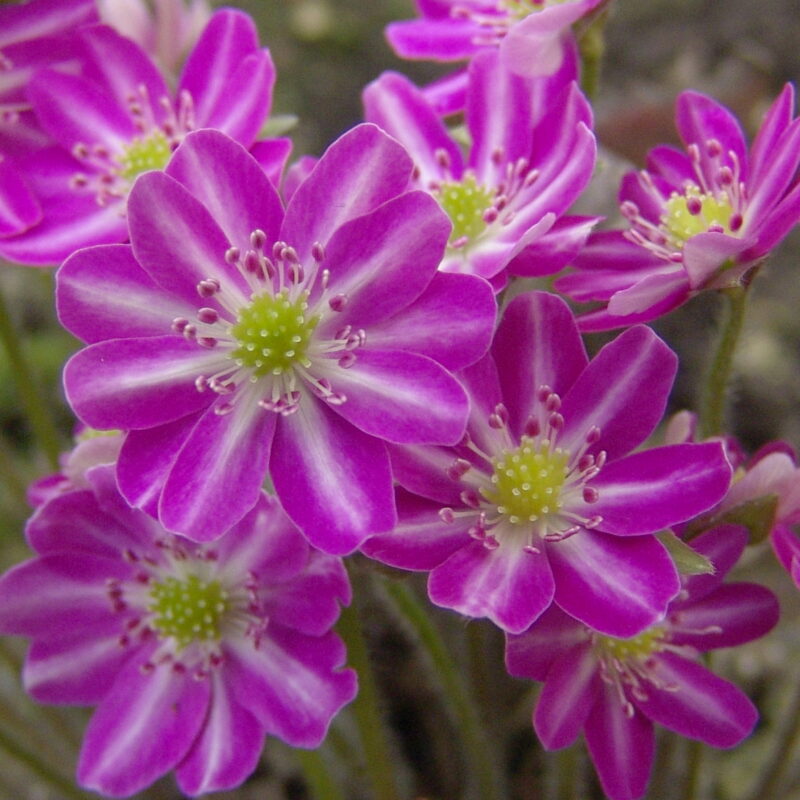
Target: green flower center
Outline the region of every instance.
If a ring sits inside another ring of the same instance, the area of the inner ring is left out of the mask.
[[[165,167],[172,153],[170,144],[166,136],[160,131],[156,131],[148,136],[134,138],[127,146],[124,154],[119,159],[120,166],[119,175],[130,182],[140,174],[150,170],[160,170]]]
[[[662,649],[664,630],[661,626],[655,625],[634,637],[628,638],[619,638],[598,634],[594,635],[595,646],[600,650],[602,654],[616,661],[624,662],[630,659],[642,659]]]
[[[665,204],[666,209],[661,222],[675,238],[683,242],[698,234],[706,232],[711,225],[720,225],[726,233],[731,233],[730,223],[733,210],[727,197],[703,193],[696,188],[688,190],[685,195],[673,192]],[[694,214],[689,209],[690,203],[693,207]]]
[[[484,213],[492,204],[492,191],[478,184],[473,174],[466,174],[461,182],[447,182],[442,185],[439,191],[439,202],[453,224],[453,229],[450,239],[451,243],[464,239],[471,240],[479,236],[486,229],[486,223],[483,217]]]
[[[242,366],[249,367],[257,377],[262,377],[268,374],[279,375],[291,369],[297,362],[308,368],[311,363],[306,356],[306,351],[319,317],[306,317],[308,293],[303,293],[298,300],[289,300],[288,293],[285,289],[276,295],[266,293],[255,296],[249,306],[239,310],[237,322],[231,329],[231,333],[240,345],[232,353],[232,357]]]
[[[221,637],[221,624],[223,617],[229,606],[228,594],[218,581],[203,582],[196,575],[191,575],[183,581],[169,576],[162,582],[157,583],[151,588],[149,609],[154,615],[151,623],[161,636],[174,638],[180,649],[195,641],[218,641]]]
[[[568,472],[568,454],[557,448],[551,451],[533,443],[528,437],[523,437],[520,447],[493,460],[494,470],[491,480],[493,487],[481,490],[482,495],[514,524],[524,524],[558,511],[561,506],[560,493]]]

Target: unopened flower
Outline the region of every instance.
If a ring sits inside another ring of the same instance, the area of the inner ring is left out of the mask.
[[[688,577],[664,617],[636,636],[620,639],[592,630],[553,606],[527,632],[507,637],[506,665],[511,675],[545,682],[534,715],[535,731],[547,750],[566,748],[583,730],[589,751],[604,790],[611,800],[636,800],[645,794],[653,761],[655,745],[653,722],[683,735],[723,749],[735,746],[751,732],[757,720],[757,709],[737,687],[709,671],[699,660],[699,654],[721,647],[735,646],[763,636],[777,623],[779,612],[777,600],[767,588],[749,583],[721,583],[725,575],[737,561],[748,539],[745,529],[723,525],[693,539],[692,546],[716,566],[716,574]]]
[[[731,472],[719,443],[673,445],[635,452],[661,420],[677,365],[675,354],[644,325],[627,331],[588,360],[572,314],[561,299],[546,293],[532,293],[512,299],[497,332],[490,355],[459,374],[473,402],[466,438],[457,448],[396,447],[392,449],[394,475],[404,490],[398,496],[400,523],[393,532],[368,539],[361,549],[369,556],[404,569],[430,570],[428,589],[432,601],[472,617],[487,617],[508,632],[522,632],[555,601],[562,610],[612,637],[633,635],[660,619],[679,587],[678,573],[664,546],[653,535],[718,503],[728,487]]]
[[[581,330],[602,330],[650,320],[672,310],[703,289],[737,286],[776,247],[800,219],[800,183],[797,172],[800,161],[800,119],[793,118],[794,88],[788,83],[767,113],[749,152],[740,125],[730,111],[709,97],[692,91],[682,93],[677,100],[677,124],[686,152],[664,145],[650,151],[646,169],[624,176],[619,195],[621,212],[630,224],[626,230],[595,232],[574,264],[576,271],[557,280],[556,288],[581,302],[601,301],[605,306],[580,317]]]
[[[27,499],[31,506],[37,507],[53,497],[68,492],[89,487],[88,476],[90,471],[97,466],[115,464],[124,438],[121,431],[96,431],[83,427],[75,436],[75,446],[69,451],[59,456],[59,472],[37,480],[30,485],[27,492]]]
[[[518,77],[505,68],[495,51],[480,53],[470,64],[467,97],[466,122],[471,142],[466,158],[420,89],[399,73],[385,73],[366,88],[363,96],[367,121],[376,123],[406,146],[415,163],[415,186],[432,193],[454,224],[440,270],[472,273],[504,283],[504,270],[515,274],[542,275],[557,272],[578,252],[596,219],[562,216],[586,186],[593,171],[596,151],[590,108],[575,84],[561,76],[531,80]]]
[[[145,171],[162,169],[187,133],[197,128],[217,128],[250,148],[269,112],[275,72],[268,50],[259,48],[254,22],[243,12],[222,9],[213,16],[187,60],[175,92],[171,89],[148,55],[133,42],[105,25],[86,26],[75,33],[71,42],[80,67],[76,75],[49,69],[36,71],[26,88],[37,123],[49,139],[45,146],[14,162],[41,206],[42,221],[21,234],[0,240],[0,254],[10,260],[33,265],[58,263],[83,245],[127,241],[126,201],[135,178]],[[279,170],[288,151],[281,143],[264,155],[266,167],[277,153]],[[0,205],[15,202],[15,187],[0,185]]]
[[[517,74],[529,77],[553,74],[560,66],[564,56],[564,41],[569,37],[571,26],[598,6],[603,0],[415,0],[421,19],[391,23],[386,30],[387,39],[397,54],[405,58],[424,59],[447,62],[469,59],[486,48],[499,49],[502,60],[510,70]]]
[[[85,736],[78,766],[78,782],[112,797],[132,795],[173,769],[183,792],[192,795],[234,787],[244,781],[256,767],[267,733],[301,748],[319,746],[335,713],[356,694],[356,675],[344,669],[345,648],[331,629],[351,592],[341,560],[312,549],[275,502],[263,494],[251,512],[212,546],[198,545],[168,533],[146,514],[130,508],[117,492],[112,469],[102,467],[91,474],[91,489],[72,491],[43,504],[29,523],[27,537],[37,556],[0,577],[0,630],[32,638],[23,674],[26,689],[40,702],[98,705]]]
[[[719,508],[718,515],[734,513],[752,503],[771,498],[774,502],[763,510],[770,513],[770,518],[766,527],[774,550],[780,562],[800,588],[800,540],[796,528],[800,523],[800,470],[794,450],[784,443],[776,442],[763,448],[756,454],[739,479],[734,482]]]
[[[140,176],[129,198],[130,245],[103,246],[77,252],[58,272],[57,301],[62,324],[91,345],[74,356],[65,369],[66,392],[79,417],[92,428],[128,430],[118,463],[120,487],[130,502],[158,516],[166,528],[199,540],[214,539],[250,509],[267,474],[289,515],[320,548],[338,554],[352,551],[367,535],[391,528],[396,520],[386,442],[454,443],[464,434],[468,397],[450,372],[476,360],[488,348],[496,311],[491,289],[481,278],[436,272],[449,232],[449,222],[430,195],[406,191],[413,165],[401,146],[373,125],[361,125],[334,142],[293,196],[284,214],[278,195],[253,158],[230,138],[214,130],[188,134],[165,171]]]

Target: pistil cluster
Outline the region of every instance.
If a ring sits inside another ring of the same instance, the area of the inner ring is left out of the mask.
[[[333,389],[326,375],[333,364],[346,370],[356,362],[358,348],[366,343],[366,331],[346,325],[327,338],[316,333],[322,317],[344,311],[348,299],[346,294],[333,294],[328,289],[330,274],[322,265],[325,251],[320,243],[312,246],[313,266],[308,272],[300,263],[295,249],[284,242],[276,242],[267,255],[266,233],[257,229],[250,234],[250,248],[243,252],[232,246],[225,254],[225,259],[245,281],[249,291],[249,301],[243,306],[241,293],[213,278],[204,279],[196,285],[199,297],[218,305],[199,307],[194,323],[182,316],[173,320],[171,329],[203,348],[219,350],[222,360],[218,371],[211,375],[200,374],[194,382],[199,392],[210,390],[222,398],[214,406],[216,414],[230,414],[234,404],[244,397],[262,408],[286,416],[297,411],[305,388],[332,406],[346,402],[346,395]],[[315,296],[312,308],[308,302],[313,292]]]
[[[746,187],[741,178],[741,169],[736,151],[723,152],[722,146],[717,139],[709,139],[702,146],[691,144],[686,148],[694,174],[694,180],[687,179],[679,190],[673,190],[665,197],[665,190],[647,170],[638,173],[639,183],[651,202],[663,209],[657,223],[645,217],[636,203],[629,199],[621,203],[621,211],[632,226],[624,234],[630,241],[645,248],[658,257],[669,262],[682,263],[684,244],[694,236],[707,232],[738,236],[742,228],[746,206]]]

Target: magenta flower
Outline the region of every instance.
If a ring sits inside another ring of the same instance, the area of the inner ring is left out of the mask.
[[[723,525],[699,536],[691,544],[716,566],[716,574],[689,577],[663,618],[634,638],[614,638],[591,630],[553,606],[527,633],[507,637],[506,665],[511,675],[545,682],[534,715],[535,731],[547,750],[566,748],[583,730],[590,755],[605,792],[611,800],[636,800],[645,794],[653,761],[655,742],[653,722],[682,735],[723,749],[735,746],[752,731],[757,719],[757,709],[737,687],[707,670],[697,656],[715,648],[736,646],[766,634],[778,621],[779,610],[776,598],[766,588],[750,583],[721,584],[723,578],[740,556],[748,539],[744,528]]]
[[[800,183],[797,172],[800,161],[800,119],[793,118],[794,88],[788,83],[767,113],[749,152],[738,122],[728,110],[710,98],[694,92],[683,92],[677,100],[677,127],[686,147],[685,152],[664,145],[650,151],[646,170],[624,176],[620,191],[621,212],[630,221],[628,230],[598,232],[590,237],[587,247],[573,264],[578,270],[557,280],[556,287],[579,302],[602,301],[604,307],[580,317],[581,330],[602,330],[650,320],[672,310],[702,289],[735,286],[776,247],[800,219]]]
[[[25,90],[32,72],[52,65],[62,69],[73,68],[74,50],[72,39],[78,27],[98,20],[93,0],[67,0],[57,3],[46,0],[33,0],[23,4],[5,4],[0,7],[0,238],[23,232],[40,221],[42,214],[39,204],[23,175],[8,159],[22,156],[48,143],[47,138],[36,122]]]
[[[514,274],[541,275],[558,272],[582,247],[595,219],[562,216],[585,187],[593,173],[596,151],[589,105],[567,73],[547,79],[530,80],[513,75],[503,65],[495,52],[480,53],[470,64],[466,117],[472,144],[466,158],[420,90],[401,74],[385,73],[364,91],[365,119],[380,126],[406,146],[416,165],[414,185],[433,194],[454,225],[440,269],[451,272],[467,272],[504,282],[504,269]]]
[[[391,23],[386,30],[387,39],[397,54],[406,58],[449,62],[470,59],[486,48],[499,48],[501,59],[512,72],[527,77],[553,74],[561,65],[564,55],[564,41],[569,38],[571,26],[598,6],[604,0],[415,0],[421,19]]]
[[[143,171],[164,168],[174,149],[189,131],[203,127],[217,128],[249,147],[254,141],[268,113],[275,74],[268,50],[259,49],[255,25],[247,15],[230,9],[216,12],[190,55],[174,93],[144,50],[106,25],[87,26],[74,34],[71,42],[80,64],[79,74],[67,74],[51,69],[37,71],[26,89],[37,123],[50,138],[50,144],[15,162],[41,206],[42,221],[20,235],[0,240],[0,255],[24,264],[56,264],[82,246],[127,241],[126,200],[133,181]],[[261,145],[266,167],[278,172],[288,152],[286,142]],[[0,184],[0,205],[15,202],[17,187]]]
[[[202,130],[188,135],[165,171],[140,176],[129,198],[130,245],[102,246],[75,253],[58,273],[57,300],[61,323],[91,345],[74,356],[64,370],[67,395],[79,417],[92,428],[129,430],[118,461],[120,488],[129,501],[157,516],[167,529],[203,541],[219,536],[254,504],[267,474],[289,515],[319,548],[338,554],[352,551],[369,534],[390,529],[396,521],[389,459],[384,442],[454,444],[463,434],[468,411],[465,391],[448,371],[476,361],[488,348],[496,311],[491,288],[480,278],[436,272],[451,227],[434,200],[424,192],[406,192],[413,165],[401,146],[374,126],[362,124],[333,144],[293,195],[284,215],[278,195],[254,159],[223,133]]]
[[[373,537],[361,549],[372,558],[407,569],[430,570],[428,589],[432,602],[472,617],[487,617],[508,632],[520,633],[555,601],[562,610],[610,636],[631,636],[659,620],[679,588],[678,574],[667,551],[653,535],[718,503],[728,487],[731,474],[720,443],[676,445],[629,453],[644,442],[661,419],[676,369],[676,357],[650,329],[640,326],[625,332],[589,362],[573,317],[563,300],[546,293],[530,293],[512,299],[497,332],[490,356],[460,374],[473,403],[466,439],[456,449],[411,447],[392,448],[394,475],[403,488],[398,500],[400,523],[392,533]]]
[[[251,512],[212,546],[195,544],[166,532],[146,514],[129,507],[116,491],[112,469],[98,469],[91,474],[92,489],[67,493],[43,505],[28,524],[27,537],[37,556],[0,577],[0,630],[33,639],[22,674],[26,688],[40,702],[97,705],[85,737],[77,769],[81,785],[112,796],[130,796],[173,769],[183,792],[192,795],[233,787],[244,781],[257,765],[266,733],[298,747],[317,747],[324,738],[332,716],[356,694],[356,675],[344,669],[345,648],[331,629],[339,614],[339,603],[349,603],[350,589],[341,560],[312,549],[275,502],[263,494]]]

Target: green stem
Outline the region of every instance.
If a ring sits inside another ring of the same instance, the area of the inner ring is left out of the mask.
[[[789,703],[782,727],[777,736],[777,746],[755,786],[748,796],[752,800],[760,800],[764,798],[781,797],[780,789],[786,770],[797,762],[798,754],[794,753],[800,742],[800,681],[797,681],[794,695]]]
[[[423,606],[409,587],[397,581],[385,581],[386,590],[405,619],[412,627],[431,660],[462,734],[467,757],[467,763],[471,764],[478,781],[481,800],[501,800],[504,796],[501,787],[501,779],[497,769],[498,759],[493,757],[492,746],[486,735],[478,713],[462,680],[459,671],[439,633]]]
[[[320,749],[312,750],[296,749],[294,753],[303,770],[304,776],[313,796],[319,800],[345,800],[345,796],[337,784],[333,779]]]
[[[13,501],[18,507],[27,508],[27,498],[25,484],[20,478],[20,469],[18,464],[10,455],[10,447],[8,442],[4,437],[0,437],[0,476]]]
[[[52,468],[58,469],[58,457],[61,449],[57,429],[26,360],[21,342],[9,314],[8,307],[2,292],[0,290],[0,338],[9,358],[11,375],[15,383],[20,400],[25,409],[32,430]]]
[[[354,599],[352,606],[342,609],[337,630],[347,646],[349,664],[357,671],[359,678],[359,691],[351,707],[359,730],[366,764],[366,769],[376,800],[398,800],[391,757],[385,729],[379,708],[377,684],[374,675]],[[351,580],[355,583],[358,576],[351,570]]]
[[[4,749],[11,756],[28,767],[31,771],[55,789],[59,791],[63,796],[77,800],[87,800],[88,795],[80,790],[69,781],[52,769],[36,755],[19,745],[17,741],[7,736],[4,730],[0,729],[0,748]]]
[[[577,38],[581,61],[581,88],[588,99],[592,100],[596,97],[599,87],[602,62],[605,51],[605,28],[609,15],[609,5],[603,5],[577,32]]]
[[[728,388],[736,346],[743,327],[747,298],[747,290],[743,285],[722,290],[722,294],[727,298],[727,313],[720,334],[717,346],[704,388],[701,400],[699,423],[701,437],[705,438],[721,434],[724,430],[724,421]]]
[[[705,748],[703,743],[698,740],[687,741],[688,747],[687,762],[686,767],[684,792],[682,796],[685,800],[698,800],[700,794],[702,770],[705,753]]]

